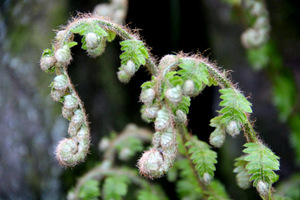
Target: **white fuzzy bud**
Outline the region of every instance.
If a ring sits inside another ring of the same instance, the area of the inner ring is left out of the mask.
[[[176,113],[176,120],[180,123],[186,123],[187,121],[187,117],[186,113],[181,110],[177,110]]]
[[[132,151],[128,148],[124,148],[120,151],[119,155],[119,159],[125,161],[127,161],[132,155]]]
[[[62,109],[62,116],[67,119],[71,118],[73,114],[73,111],[69,109],[66,109],[64,106]]]
[[[242,171],[240,172],[236,175],[237,185],[242,189],[246,189],[250,188],[251,184],[250,180],[249,182],[250,177],[248,173],[246,171]]]
[[[127,83],[130,81],[131,77],[131,76],[124,71],[122,70],[120,70],[117,74],[119,81],[126,84]]]
[[[173,131],[171,131],[173,130],[169,128],[168,130],[161,133],[161,139],[160,144],[163,149],[175,144],[176,143]]]
[[[239,134],[240,132],[240,125],[235,121],[230,121],[226,128],[226,132],[230,135],[234,137],[235,136]]]
[[[163,168],[164,172],[167,172],[173,165],[177,154],[177,150],[176,135],[173,131],[174,130],[170,128],[166,131],[162,132],[161,137],[161,153],[163,154],[164,162]]]
[[[64,107],[67,109],[71,109],[75,110],[73,109],[77,108],[78,104],[78,99],[73,95],[67,95],[66,97],[65,95]]]
[[[71,56],[70,49],[68,45],[64,45],[63,48],[58,49],[55,53],[55,57],[57,61],[60,65],[66,65],[70,62],[71,58]]]
[[[136,67],[134,63],[130,60],[129,60],[126,65],[123,66],[123,69],[128,75],[133,76],[134,75],[136,71]]]
[[[251,28],[247,30],[241,35],[241,40],[244,47],[247,48],[253,48],[258,47],[263,44],[266,40],[266,36],[263,32],[256,29]]]
[[[62,113],[64,117],[68,119],[68,118],[72,117],[74,111],[78,106],[79,103],[77,98],[75,96],[71,95],[66,95],[68,96],[65,96],[64,104]]]
[[[103,152],[104,151],[108,148],[110,144],[110,140],[108,138],[104,138],[102,139],[101,139],[100,143],[99,141],[98,149]]]
[[[53,56],[44,56],[41,58],[40,65],[42,70],[46,72],[49,70],[55,65],[56,61],[55,57]]]
[[[263,181],[259,181],[257,184],[256,188],[259,194],[260,194],[265,197],[268,196],[269,191],[269,187],[268,184]]]
[[[56,40],[59,41],[62,39],[63,39],[63,37],[66,32],[65,30],[60,30],[62,31],[58,31],[55,37]]]
[[[143,112],[143,116],[147,118],[148,119],[153,119],[157,117],[157,113],[159,109],[158,107],[146,107]]]
[[[54,78],[53,87],[55,90],[64,91],[67,89],[68,85],[68,79],[66,75],[59,75]]]
[[[210,184],[210,183],[212,179],[212,177],[209,173],[205,172],[203,175],[202,179],[205,185],[206,183],[206,185]]]
[[[68,131],[71,136],[75,136],[79,128],[82,124],[84,121],[84,114],[82,110],[81,109],[77,109],[74,113],[74,114],[71,119],[71,121],[69,125]]]
[[[173,145],[172,145],[166,148],[164,148],[163,152],[162,152],[164,160],[164,164],[162,165],[162,169],[163,173],[167,172],[173,165],[176,158],[177,152],[177,145],[175,144]]]
[[[159,64],[159,68],[162,68],[160,69],[167,67],[172,64],[176,62],[177,60],[177,56],[173,55],[167,55],[165,56],[161,59]]]
[[[89,130],[86,126],[82,126],[77,133],[77,135],[76,137],[79,142],[79,146],[78,147],[80,154],[78,155],[78,159],[83,160],[88,152],[89,147],[90,143],[90,139]]]
[[[222,147],[222,146],[224,143],[226,136],[225,132],[222,128],[218,127],[211,133],[211,134],[209,138],[209,143],[213,146],[218,148]]]
[[[162,109],[158,111],[156,120],[155,121],[155,130],[159,131],[163,131],[167,129],[170,125],[170,116],[167,109],[163,108]]]
[[[154,148],[158,148],[160,146],[161,138],[161,132],[155,132],[152,139],[152,143],[154,147]]]
[[[187,96],[191,96],[191,97],[195,96],[195,85],[193,81],[191,80],[187,80],[183,83],[182,90],[183,94]]]
[[[146,104],[152,103],[153,99],[154,101],[155,95],[155,90],[151,88],[143,90],[142,91],[140,97],[141,102],[142,102]]]
[[[85,126],[81,126],[81,127],[77,133],[77,135],[76,136],[78,141],[80,141],[80,145],[84,146],[88,146],[90,142],[89,129]]]
[[[60,142],[57,148],[56,152],[56,156],[58,160],[60,163],[61,164],[65,166],[72,166],[76,165],[76,163],[73,158],[73,156],[77,153],[78,149],[78,144],[75,140],[71,139],[68,139],[66,138]]]
[[[264,14],[265,10],[263,5],[262,2],[256,2],[258,1],[254,2],[250,11],[251,13],[251,15],[256,16],[260,16]]]
[[[178,86],[176,87],[167,89],[165,93],[166,97],[172,104],[176,105],[181,101],[182,97],[182,92],[180,86]]]
[[[100,37],[95,33],[91,32],[89,33],[85,36],[85,40],[87,49],[94,49],[98,47],[100,43]]]
[[[140,159],[139,158],[138,165],[140,174],[141,174],[151,179],[159,177],[163,175],[163,171],[162,171],[161,167],[163,164],[163,158],[161,154],[158,150],[152,148],[148,151],[144,152],[144,153]]]
[[[63,96],[65,95],[65,91],[60,90],[56,90],[52,89],[51,92],[51,97],[52,97],[54,101],[60,101]]]
[[[87,46],[87,51],[89,56],[94,57],[94,58],[103,54],[105,50],[106,44],[106,38],[104,37],[99,37],[99,41],[100,39],[98,46],[96,46],[96,47],[92,49],[93,48],[88,48]],[[92,45],[91,43],[90,45]]]
[[[254,24],[254,28],[259,29],[265,29],[269,30],[270,27],[269,26],[268,18],[265,16],[260,16],[262,17],[258,17],[255,22]]]
[[[90,141],[89,136],[89,131],[87,127],[83,126],[82,126],[80,130],[78,131],[77,136],[73,139],[65,139],[60,142],[56,150],[56,156],[58,160],[62,165],[66,166],[70,166],[72,167],[79,163],[83,161],[88,151]]]
[[[76,200],[77,198],[75,192],[70,190],[67,195],[67,200]]]
[[[109,160],[105,160],[101,163],[100,167],[101,169],[106,170],[110,169],[112,166],[112,162]]]

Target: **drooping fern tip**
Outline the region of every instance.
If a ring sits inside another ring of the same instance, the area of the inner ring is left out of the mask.
[[[235,138],[242,130],[247,141],[244,152],[248,154],[244,159],[247,163],[244,170],[236,170],[239,174],[246,172],[259,192],[264,196],[264,183],[269,188],[278,178],[274,171],[279,169],[278,157],[269,149],[260,143],[250,120],[251,108],[252,104],[248,100],[227,77],[226,72],[219,70],[215,63],[211,63],[208,59],[200,55],[193,55],[181,53],[174,55],[166,55],[157,64],[143,41],[128,28],[112,22],[102,17],[82,14],[69,22],[67,26],[57,33],[56,39],[51,49],[45,49],[41,59],[41,68],[46,72],[55,73],[56,77],[51,85],[51,95],[54,100],[63,103],[62,112],[63,117],[70,121],[68,132],[71,137],[60,142],[56,151],[57,158],[62,165],[72,167],[85,159],[88,151],[90,140],[88,121],[83,104],[75,90],[67,71],[67,67],[72,60],[71,47],[78,45],[73,39],[75,34],[80,34],[82,38],[81,45],[82,49],[86,50],[89,56],[94,57],[100,56],[105,50],[106,44],[119,36],[122,54],[120,56],[120,66],[117,73],[119,80],[124,83],[128,83],[142,65],[146,67],[151,75],[151,80],[142,84],[140,100],[143,104],[141,109],[142,117],[146,122],[152,123],[155,131],[152,142],[152,147],[142,155],[138,162],[139,171],[143,175],[152,179],[163,176],[174,164],[178,152],[177,135],[184,136],[186,140],[187,156],[192,162],[200,178],[205,184],[209,184],[213,179],[217,154],[206,144],[193,137],[187,137],[188,115],[192,97],[199,96],[205,87],[220,86],[221,109],[217,116],[210,120],[210,125],[216,129],[210,134],[210,145],[220,148],[225,141],[226,133]],[[123,158],[127,155],[123,151]]]

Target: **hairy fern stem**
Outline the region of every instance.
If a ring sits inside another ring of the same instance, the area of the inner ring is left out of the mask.
[[[250,180],[262,196],[272,196],[265,193],[272,193],[271,185],[279,178],[274,171],[279,169],[279,158],[259,140],[250,120],[251,108],[252,104],[246,98],[230,80],[227,76],[227,72],[221,72],[216,65],[200,55],[189,55],[182,53],[164,56],[157,65],[149,50],[137,34],[133,34],[130,29],[109,21],[103,18],[87,14],[76,17],[64,28],[57,33],[56,41],[51,49],[46,49],[41,59],[41,67],[43,71],[56,73],[56,77],[51,85],[51,95],[54,100],[63,103],[62,113],[65,118],[70,121],[68,131],[71,138],[61,141],[56,151],[57,158],[62,165],[72,167],[84,160],[87,155],[90,141],[88,121],[83,104],[75,90],[67,71],[67,67],[71,61],[71,48],[78,44],[73,41],[74,34],[82,35],[82,48],[92,57],[100,56],[105,50],[106,43],[112,41],[116,35],[122,39],[120,43],[122,52],[120,56],[121,62],[117,76],[121,82],[128,83],[137,70],[142,66],[146,67],[152,76],[151,80],[142,84],[141,89],[140,101],[144,104],[141,110],[143,119],[147,122],[154,123],[155,132],[150,150],[144,152],[138,163],[140,174],[152,179],[165,175],[174,164],[178,152],[177,135],[181,135],[186,156],[190,162],[193,173],[197,174],[197,180],[200,187],[204,192],[205,199],[214,194],[213,190],[205,184],[210,184],[214,174],[217,155],[208,144],[199,140],[195,137],[191,137],[187,131],[187,116],[192,98],[198,96],[206,86],[220,86],[221,100],[219,114],[210,121],[210,125],[215,128],[210,137],[210,145],[220,148],[223,144],[227,134],[233,137],[239,135],[242,129],[247,142],[244,151],[247,155],[242,166],[244,170],[240,170],[251,176]],[[115,139],[104,156],[107,167],[112,166],[115,145],[124,136]],[[147,134],[139,133],[133,135],[144,139],[149,138]],[[128,149],[123,151],[122,157],[126,159],[130,153]],[[111,185],[116,179],[110,178],[105,185]],[[252,155],[259,155],[258,160]],[[267,156],[269,160],[264,160]],[[259,166],[254,164],[259,162]]]

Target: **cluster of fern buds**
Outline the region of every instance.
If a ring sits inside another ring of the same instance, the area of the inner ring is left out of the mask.
[[[157,116],[155,122],[155,127],[156,131],[153,137],[152,142],[153,146],[150,150],[145,152],[138,162],[138,166],[141,174],[151,179],[155,178],[160,177],[166,173],[173,164],[177,154],[176,133],[172,128],[170,123],[171,121],[169,113],[165,108],[163,108],[157,112]]]
[[[93,32],[89,32],[91,33],[87,33],[85,37],[86,46],[88,54],[92,57],[96,57],[101,55],[104,52],[106,44],[106,39],[103,35],[102,37]]]
[[[158,75],[152,78],[154,80],[146,82],[142,86],[142,91],[140,97],[141,102],[145,104],[144,105],[141,110],[143,119],[148,122],[154,122],[155,133],[152,142],[153,146],[150,150],[145,152],[138,163],[139,169],[141,174],[152,179],[163,175],[172,167],[177,153],[177,144],[176,139],[178,132],[176,125],[181,124],[187,124],[187,115],[190,103],[190,98],[198,95],[208,83],[208,69],[204,66],[200,67],[199,61],[194,58],[189,58],[179,55],[166,55],[161,60],[159,64],[159,70]],[[190,76],[192,72],[194,75]]]
[[[46,50],[43,55],[41,59],[41,68],[46,72],[59,71],[58,75],[54,79],[50,85],[51,89],[51,96],[55,102],[56,101],[63,103],[62,110],[62,116],[70,121],[69,125],[68,132],[71,138],[66,138],[61,141],[58,146],[56,150],[56,156],[59,162],[64,166],[74,166],[83,161],[88,153],[88,149],[90,141],[89,130],[85,117],[85,114],[79,98],[75,91],[74,91],[69,79],[63,68],[71,62],[71,56],[70,49],[69,45],[63,45],[62,47],[55,50]]]
[[[192,97],[196,97],[207,86],[220,86],[221,99],[220,106],[222,107],[217,116],[210,120],[210,125],[216,129],[210,134],[210,144],[216,147],[221,147],[225,140],[226,132],[233,137],[238,135],[242,129],[247,141],[244,152],[246,155],[237,159],[236,166],[238,184],[245,188],[251,180],[261,195],[267,197],[271,190],[271,185],[279,178],[274,171],[279,169],[278,157],[258,139],[250,121],[251,104],[247,99],[226,76],[226,72],[220,72],[218,68],[200,55],[189,56],[182,53],[175,55],[167,55],[161,59],[158,66],[149,53],[149,51],[139,37],[123,27],[100,17],[86,15],[72,21],[62,30],[57,33],[56,41],[51,50],[46,48],[41,59],[41,67],[43,71],[57,73],[51,86],[51,95],[53,99],[63,104],[62,111],[63,117],[70,121],[68,131],[70,138],[61,140],[56,151],[57,158],[63,166],[73,166],[84,160],[88,151],[90,140],[87,118],[82,103],[71,82],[66,69],[72,58],[70,48],[78,44],[73,41],[74,34],[80,34],[82,38],[82,48],[92,57],[100,56],[105,50],[106,41],[111,42],[117,34],[123,40],[120,44],[122,52],[120,56],[121,62],[117,76],[121,82],[127,83],[142,65],[146,66],[152,76],[151,80],[144,83],[141,87],[140,101],[144,104],[141,110],[143,119],[148,122],[153,122],[155,131],[152,141],[152,147],[142,155],[138,162],[138,166],[141,174],[152,179],[163,176],[173,165],[177,154],[177,138],[185,139],[184,145],[186,149],[185,154],[194,164],[200,178],[204,184],[209,184],[213,178],[217,156],[208,144],[190,136],[187,130],[187,117]],[[260,17],[267,17],[265,10],[250,2],[261,3],[254,1],[249,1],[248,5],[253,15],[258,17],[253,30],[264,36],[268,31],[267,21]],[[125,148],[119,153],[122,158],[127,159],[131,153]],[[258,46],[249,37],[243,36],[248,46]],[[105,148],[105,144],[102,144],[101,148]],[[255,42],[260,41],[256,37]]]
[[[251,15],[251,18],[254,18],[254,24],[249,28],[241,35],[241,39],[242,43],[245,48],[255,48],[259,47],[267,42],[269,38],[270,27],[269,20],[268,12],[265,5],[263,1],[259,0],[246,0],[245,3],[246,10],[249,10],[249,14]]]
[[[144,88],[141,93],[140,99],[145,105],[142,110],[143,114],[143,118],[148,121],[153,120],[155,128],[156,133],[154,134],[152,142],[153,146],[150,150],[145,152],[139,161],[138,166],[141,174],[152,179],[164,175],[173,164],[176,156],[177,151],[176,140],[176,134],[172,125],[172,116],[166,106],[159,107],[159,101],[156,100],[156,94],[155,89],[150,87],[151,88]],[[179,96],[180,99],[180,94],[175,94],[175,96]]]
[[[118,75],[118,79],[123,83],[128,83],[137,70],[137,69],[134,63],[130,60],[126,63],[126,64],[121,66],[119,69],[120,71],[116,74]]]

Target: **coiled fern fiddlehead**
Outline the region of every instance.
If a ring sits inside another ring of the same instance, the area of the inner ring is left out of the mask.
[[[226,132],[232,136],[236,136],[243,130],[247,143],[244,151],[248,155],[243,159],[246,163],[243,169],[248,175],[262,197],[272,199],[272,193],[271,186],[278,178],[274,171],[279,169],[278,157],[259,140],[250,120],[251,104],[247,99],[228,78],[225,71],[220,71],[216,65],[200,55],[189,55],[182,53],[175,55],[167,55],[161,59],[158,65],[141,39],[129,29],[112,22],[104,18],[87,14],[76,17],[65,27],[57,33],[56,40],[52,48],[45,50],[41,59],[41,68],[47,72],[53,72],[57,75],[51,85],[51,95],[54,100],[63,103],[62,113],[64,117],[70,121],[68,130],[70,138],[62,140],[59,144],[56,151],[57,158],[63,166],[74,166],[85,159],[88,150],[90,141],[88,121],[83,105],[73,85],[67,72],[67,67],[72,58],[70,48],[78,44],[73,41],[74,33],[82,36],[82,48],[86,50],[89,56],[94,57],[100,56],[104,52],[107,41],[112,41],[117,34],[121,39],[121,65],[117,74],[120,81],[124,83],[129,82],[131,78],[142,65],[146,67],[152,76],[151,81],[144,82],[139,100],[144,104],[141,110],[143,120],[154,123],[155,132],[152,142],[153,146],[150,150],[145,152],[138,162],[138,166],[141,174],[151,179],[163,176],[172,166],[175,160],[177,152],[177,137],[183,137],[191,160],[199,166],[211,166],[206,169],[200,169],[203,181],[207,184],[212,179],[214,169],[213,165],[216,158],[214,152],[206,155],[213,155],[208,165],[201,165],[205,160],[199,158],[203,153],[212,151],[205,145],[197,145],[202,143],[190,137],[187,131],[187,116],[189,109],[191,97],[198,96],[206,86],[220,86],[221,100],[220,104],[223,108],[219,111],[219,115],[211,120],[211,125],[216,130],[211,134],[210,143],[216,147],[221,147],[225,139]]]

